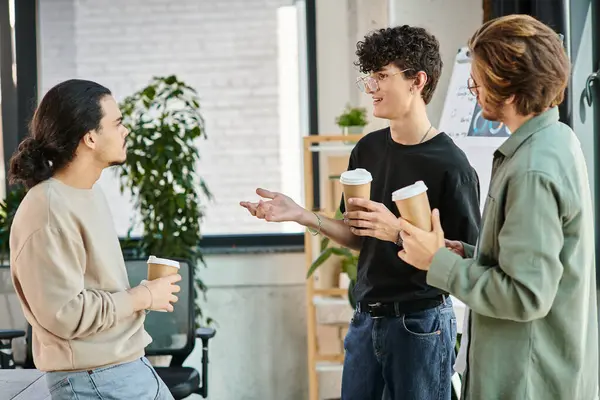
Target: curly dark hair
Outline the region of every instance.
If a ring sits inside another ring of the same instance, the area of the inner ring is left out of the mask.
[[[359,60],[355,63],[362,73],[369,73],[378,71],[387,65],[391,63],[400,69],[410,69],[403,74],[409,79],[416,77],[419,71],[426,72],[428,79],[422,91],[422,98],[427,105],[430,101],[440,78],[443,65],[439,49],[439,41],[424,28],[403,25],[395,27],[379,29],[365,36],[364,40],[357,43],[356,54]]]

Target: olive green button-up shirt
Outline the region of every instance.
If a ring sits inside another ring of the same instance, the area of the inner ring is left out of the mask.
[[[590,400],[596,398],[598,391],[598,352],[594,226],[592,203],[585,160],[578,139],[569,127],[559,122],[558,110],[553,108],[529,120],[511,135],[495,153],[489,193],[486,201],[477,248],[465,246],[467,258],[462,258],[446,249],[441,249],[435,256],[427,276],[428,284],[447,291],[465,303],[471,310],[469,325],[468,364],[463,380],[464,400]]]

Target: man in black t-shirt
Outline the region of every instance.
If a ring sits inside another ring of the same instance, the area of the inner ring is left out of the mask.
[[[329,237],[345,247],[360,250],[357,281],[354,291],[357,307],[344,343],[345,355],[342,383],[342,400],[367,400],[396,399],[409,400],[450,399],[456,336],[456,322],[451,302],[446,293],[426,284],[426,273],[410,266],[397,257],[402,245],[397,227],[398,211],[391,198],[393,191],[421,180],[426,184],[431,207],[439,209],[443,219],[441,223],[447,237],[475,245],[480,221],[478,177],[464,154],[447,135],[433,128],[425,111],[440,77],[442,66],[438,40],[423,29],[406,25],[374,31],[357,44],[358,67],[366,75],[357,81],[359,87],[373,98],[374,116],[389,120],[391,127],[370,133],[361,139],[352,151],[348,169],[363,168],[372,174],[371,200],[347,199],[367,210],[346,212],[342,201],[343,221],[328,218],[304,209],[283,194],[257,189],[257,195],[270,200],[256,203],[240,202],[254,216],[270,221],[294,221]]]

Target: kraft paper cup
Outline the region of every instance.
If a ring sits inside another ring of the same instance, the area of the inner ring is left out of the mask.
[[[370,199],[372,176],[369,171],[361,168],[347,171],[341,174],[340,178],[340,182],[343,186],[345,207],[347,211],[363,210],[364,208],[348,204],[348,199],[355,198]]]
[[[180,267],[179,262],[177,261],[164,258],[159,258],[151,255],[147,261],[148,267],[147,277],[148,281],[150,281],[179,273]],[[166,312],[166,310],[155,310],[153,311]]]
[[[401,217],[417,227],[426,231],[432,231],[431,218],[431,209],[427,194],[428,189],[423,181],[418,181],[413,184],[399,189],[392,193],[392,199],[395,203],[397,207]]]

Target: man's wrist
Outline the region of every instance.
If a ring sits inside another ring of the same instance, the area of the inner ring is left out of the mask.
[[[317,218],[314,213],[309,211],[303,208],[297,221],[297,223],[298,223],[303,226],[308,228],[312,228],[317,226],[318,222]]]
[[[403,241],[401,235],[401,231],[397,231],[397,233],[394,239],[392,240],[391,241],[395,243],[398,247],[403,248]]]
[[[133,306],[135,312],[140,311],[147,309],[151,306],[151,293],[148,287],[141,287],[142,285],[132,288],[128,292],[132,299]]]

